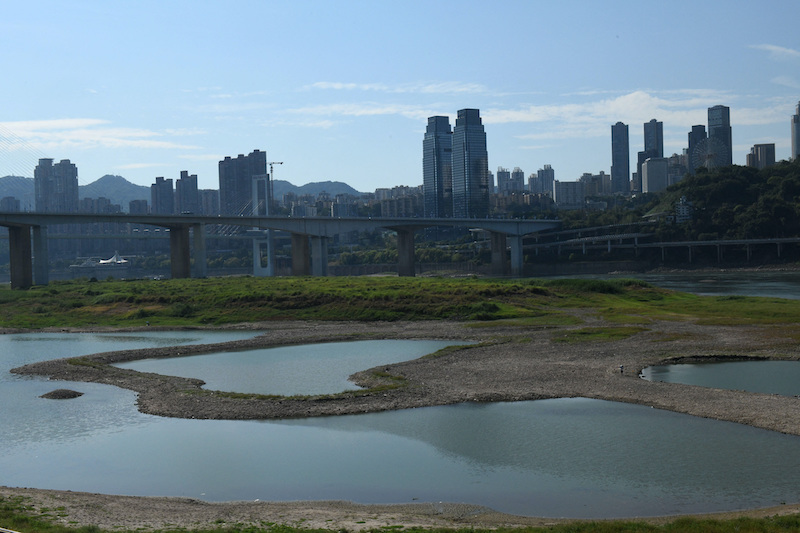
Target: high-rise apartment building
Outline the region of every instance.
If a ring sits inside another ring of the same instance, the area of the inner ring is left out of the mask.
[[[175,183],[175,212],[181,214],[185,213],[200,214],[200,207],[197,180],[197,175],[189,175],[187,171],[180,171],[180,177]]]
[[[511,173],[511,177],[510,192],[522,192],[524,189],[524,171],[518,167],[515,167]]]
[[[708,108],[708,139],[717,139],[719,146],[724,146],[725,150],[718,148],[719,153],[716,163],[720,166],[728,166],[732,165],[732,138],[730,118],[730,108],[726,106],[719,105]]]
[[[706,130],[704,125],[694,125],[688,135],[687,164],[687,171],[692,174],[694,174],[699,165],[695,163],[699,159],[696,155],[696,152],[699,146],[704,143],[706,136]]]
[[[255,176],[263,176],[267,175],[266,164],[266,152],[255,150],[247,156],[239,154],[237,158],[225,157],[223,161],[219,161],[219,178],[220,212],[224,215],[250,215],[253,211],[253,182]]]
[[[174,214],[175,210],[175,206],[173,184],[173,180],[162,177],[156,177],[155,183],[151,185],[151,213],[167,215]]]
[[[502,167],[498,167],[496,174],[497,188],[497,192],[500,194],[506,194],[509,190],[509,183],[511,179],[511,172],[506,168]]]
[[[756,144],[751,148],[751,152],[747,154],[746,161],[747,166],[762,169],[774,165],[776,161],[775,150],[775,146],[774,142],[769,144]]]
[[[452,195],[452,132],[448,116],[434,116],[429,118],[423,142],[423,188],[425,217],[452,217],[453,210]]]
[[[452,158],[453,186],[453,216],[459,218],[483,218],[489,215],[489,183],[488,154],[486,142],[486,136],[478,109],[463,109],[458,111],[455,127],[453,133]]]
[[[791,151],[790,158],[795,161],[800,160],[800,101],[796,108],[796,113],[792,116],[791,129]]]
[[[555,180],[554,171],[551,165],[545,164],[543,168],[538,170],[537,175],[536,186],[531,188],[531,192],[534,193],[544,194],[548,196],[552,197],[553,193],[553,184]]]
[[[632,185],[632,189],[638,192],[643,192],[642,178],[643,176],[642,165],[647,159],[654,158],[663,158],[663,123],[653,119],[644,124],[644,150],[637,153],[637,168]]]
[[[652,120],[644,124],[644,152],[655,154],[650,157],[663,157],[663,122],[656,121],[656,119],[652,119]]]
[[[37,212],[45,212],[70,213],[79,211],[78,188],[78,173],[76,165],[65,159],[53,165],[53,159],[42,158],[34,170],[35,208]]]
[[[612,194],[628,194],[630,190],[630,166],[629,143],[629,134],[628,125],[618,122],[611,127],[612,153],[611,180]]]

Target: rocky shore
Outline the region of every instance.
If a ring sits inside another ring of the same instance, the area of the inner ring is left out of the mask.
[[[356,323],[304,322],[253,324],[246,326],[263,333],[251,340],[212,345],[121,351],[33,364],[12,370],[17,373],[48,376],[54,379],[106,383],[138,392],[138,409],[159,416],[216,419],[267,419],[348,414],[467,402],[513,401],[563,397],[583,397],[633,403],[709,418],[730,421],[800,436],[800,402],[799,398],[644,381],[638,376],[643,367],[680,358],[761,358],[800,359],[800,349],[790,331],[772,326],[706,326],[688,321],[655,321],[642,325],[638,332],[622,340],[566,341],[572,327],[531,327],[499,322],[485,327],[465,322],[428,322]],[[363,371],[352,377],[360,386],[381,387],[369,392],[295,398],[254,396],[242,397],[202,389],[203,381],[142,373],[113,367],[108,364],[150,357],[169,357],[224,350],[237,350],[279,345],[383,338],[414,338],[468,340],[475,343],[415,360]],[[508,516],[472,506],[432,506],[428,504],[393,506],[364,506],[341,502],[215,504],[175,499],[133,498],[2,488],[0,496],[19,495],[39,501],[57,500],[67,511],[65,520],[90,524],[117,526],[127,528],[164,528],[164,522],[192,528],[221,519],[250,524],[283,523],[330,529],[359,529],[389,525],[460,526],[543,525],[553,520]],[[576,309],[584,322],[579,328],[615,326]],[[795,506],[781,506],[781,512],[798,512]],[[163,506],[165,514],[154,513]]]

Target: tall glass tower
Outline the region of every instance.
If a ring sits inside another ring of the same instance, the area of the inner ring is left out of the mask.
[[[611,176],[611,191],[614,195],[618,193],[627,194],[630,192],[630,164],[629,141],[629,134],[628,125],[618,122],[611,126],[612,155]]]
[[[428,118],[428,123],[423,142],[423,184],[425,216],[437,218],[452,217],[453,212],[452,193],[452,133],[448,116],[434,116]]]
[[[800,101],[796,108],[796,113],[792,116],[791,129],[791,159],[796,161],[800,159]]]
[[[486,136],[478,109],[463,109],[458,111],[456,123],[453,133],[452,152],[453,198],[453,216],[457,218],[483,218],[489,215],[489,179],[488,156],[486,141]]]
[[[76,165],[71,163],[69,159],[62,160],[54,165],[52,158],[42,158],[34,170],[35,206],[36,211],[41,212],[69,213],[78,211],[79,200],[78,173]]]
[[[730,117],[730,108],[726,106],[718,105],[708,108],[708,138],[718,140],[720,146],[724,146],[725,150],[721,150],[717,159],[718,166],[728,166],[732,165],[732,139]]]

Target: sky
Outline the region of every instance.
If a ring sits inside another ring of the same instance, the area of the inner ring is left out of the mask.
[[[343,181],[363,192],[403,185],[422,185],[422,142],[428,116],[449,115],[453,126],[458,109],[479,108],[485,126],[490,170],[519,167],[528,175],[550,163],[558,181],[575,181],[584,173],[611,172],[611,125],[620,120],[629,125],[632,170],[643,144],[643,123],[654,118],[663,122],[665,155],[682,152],[692,125],[707,124],[707,107],[730,106],[735,164],[743,164],[753,144],[775,143],[777,160],[790,154],[790,120],[800,99],[800,2],[796,0],[725,1],[431,0],[425,1],[273,0],[28,0],[4,3],[0,18],[0,100],[0,175],[32,176],[38,158],[70,159],[78,168],[81,186],[108,174],[120,175],[138,185],[151,185],[158,175],[177,180],[182,169],[197,175],[200,188],[218,188],[218,161],[260,149],[274,165],[274,178],[298,185],[321,181]]]

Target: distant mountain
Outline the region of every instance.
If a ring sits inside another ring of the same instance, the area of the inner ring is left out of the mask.
[[[123,212],[129,212],[129,201],[142,199],[150,202],[151,198],[149,186],[136,185],[117,175],[106,175],[87,185],[79,186],[79,199],[103,197],[109,199],[112,204],[119,204]],[[343,194],[358,196],[363,194],[343,182],[330,181],[309,183],[301,186],[296,186],[285,180],[275,180],[273,184],[273,189],[276,199],[280,199],[283,195],[290,192],[300,195],[310,194],[315,196],[322,192],[326,192],[332,196]],[[17,176],[0,177],[0,198],[12,196],[18,199],[23,210],[33,210],[35,206],[34,179]]]
[[[131,200],[145,200],[149,203],[151,199],[150,187],[133,184],[121,176],[115,175],[106,175],[93,182],[83,186],[79,186],[79,198],[98,198],[103,197],[108,199],[114,204],[119,204],[123,212],[129,212],[129,204]]]
[[[19,176],[6,176],[0,178],[0,198],[9,197],[13,197],[20,201],[20,208],[24,210],[29,210],[33,209],[35,201],[34,182],[33,178],[27,178]]]
[[[300,186],[296,186],[285,180],[275,180],[273,183],[273,192],[276,199],[280,199],[284,194],[292,192],[298,195],[305,195],[310,194],[315,196],[322,192],[326,192],[332,196],[340,194],[348,194],[360,197],[361,193],[345,183],[335,181],[313,182]]]

